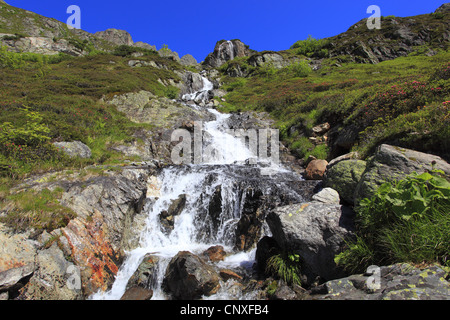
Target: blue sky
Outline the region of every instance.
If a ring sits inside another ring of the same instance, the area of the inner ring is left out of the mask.
[[[347,30],[350,26],[362,19],[371,16],[365,12],[370,5],[379,5],[382,16],[393,15],[402,17],[430,13],[447,0],[357,0],[353,1],[341,0],[312,1],[294,0],[188,0],[184,1],[174,0],[154,0],[142,1],[134,0],[122,1],[86,0],[5,0],[11,5],[25,9],[66,22],[70,15],[65,12],[70,5],[78,5],[81,10],[81,29],[93,33],[111,28],[127,30],[132,36],[134,41],[143,41],[161,48],[164,43],[181,56],[190,53],[200,62],[211,52],[218,40],[240,39],[252,49],[259,51],[268,50],[277,51],[287,49],[296,41],[306,39],[310,34],[317,39],[336,35]]]

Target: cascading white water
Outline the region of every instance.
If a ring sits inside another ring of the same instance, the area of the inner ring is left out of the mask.
[[[232,252],[234,231],[240,217],[240,197],[236,191],[236,185],[230,177],[230,166],[255,156],[248,149],[241,140],[226,132],[228,116],[211,109],[210,112],[216,116],[216,120],[204,124],[204,129],[207,135],[204,147],[215,156],[209,157],[205,163],[182,166],[176,166],[164,168],[158,178],[160,186],[159,195],[148,198],[148,205],[145,209],[148,213],[145,229],[140,236],[140,247],[129,252],[117,275],[111,290],[94,294],[90,299],[104,299],[111,300],[120,299],[126,290],[127,283],[147,253],[151,253],[159,258],[158,272],[153,290],[153,299],[163,299],[167,298],[161,287],[166,268],[172,258],[180,251],[189,251],[195,254],[199,254],[213,245],[222,245],[227,252]],[[160,217],[161,212],[168,209],[171,203],[182,195],[186,196],[186,204],[181,213],[175,217],[173,229],[170,233],[165,231],[161,224]],[[250,268],[255,258],[255,249],[248,252],[240,252],[229,256],[218,265],[231,268],[241,266]],[[214,224],[206,215],[211,199],[201,195],[212,195],[220,185],[222,211],[218,223]],[[233,292],[233,281],[228,281],[216,295],[209,297],[209,299],[254,298],[250,295],[243,295],[236,286],[234,291],[237,296],[231,297],[229,292]],[[204,77],[204,86],[201,92],[194,93],[192,97],[205,96],[205,92],[212,89],[212,83]]]

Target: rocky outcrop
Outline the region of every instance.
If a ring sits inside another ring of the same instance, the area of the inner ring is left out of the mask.
[[[43,37],[22,37],[18,39],[13,38],[16,36],[9,34],[0,34],[0,43],[7,46],[11,51],[16,52],[26,52],[42,54],[47,55],[54,55],[60,53],[64,53],[72,56],[76,56],[85,55],[87,52],[78,46],[65,39],[58,39]]]
[[[187,251],[181,251],[169,263],[163,282],[163,289],[175,299],[186,300],[198,299],[204,296],[209,296],[217,292],[220,287],[219,276],[214,269],[197,256]]]
[[[208,55],[203,62],[203,66],[216,68],[221,66],[226,62],[234,59],[238,57],[243,57],[248,56],[253,52],[246,45],[239,40],[234,40],[228,41],[222,40],[217,42],[213,52]]]
[[[9,229],[1,225],[0,238],[2,244],[0,259],[0,272],[33,265],[33,271],[31,276],[24,275],[18,278],[26,278],[12,288],[8,288],[9,298],[36,299],[78,299],[85,298],[99,290],[105,290],[111,285],[120,266],[126,250],[132,249],[137,245],[139,233],[145,225],[145,217],[141,215],[147,190],[153,195],[154,183],[151,175],[154,167],[125,167],[112,171],[104,171],[102,176],[70,178],[61,176],[55,183],[45,178],[28,179],[17,190],[36,188],[40,190],[46,188],[50,189],[59,188],[64,190],[58,203],[72,209],[76,216],[65,227],[51,231],[51,233],[33,230],[20,234],[10,233]]]
[[[365,63],[371,63],[375,64],[383,61],[390,60],[403,56],[407,56],[411,52],[415,51],[418,46],[430,46],[429,56],[436,54],[431,48],[441,48],[445,50],[447,43],[450,38],[450,33],[446,27],[444,22],[448,17],[449,12],[444,4],[435,11],[443,16],[438,18],[434,15],[430,14],[404,18],[400,17],[396,17],[382,18],[380,30],[371,30],[367,33],[367,19],[364,19],[350,27],[348,31],[334,37],[328,38],[329,42],[327,48],[331,57],[338,57],[344,55],[356,62]]]
[[[94,36],[117,45],[117,46],[124,45],[132,46],[134,43],[131,36],[127,31],[112,28],[104,31],[100,31],[95,33]]]
[[[185,54],[187,55],[182,56],[179,62],[180,62],[180,64],[187,66],[197,66],[198,64],[197,60],[191,55],[189,54]]]
[[[344,206],[333,204],[327,204],[315,202],[308,202],[298,204],[279,207],[271,211],[267,217],[267,221],[273,236],[282,252],[294,252],[300,256],[301,271],[303,279],[303,284],[311,284],[318,278],[328,280],[335,279],[343,275],[343,271],[338,268],[334,260],[335,256],[340,253],[349,237],[353,237],[354,227],[354,212],[349,208]]]

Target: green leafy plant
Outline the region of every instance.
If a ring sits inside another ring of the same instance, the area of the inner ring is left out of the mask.
[[[443,171],[435,171],[418,174],[412,174],[397,182],[387,182],[380,186],[372,198],[362,200],[357,210],[357,223],[358,227],[357,240],[349,244],[349,248],[338,256],[336,261],[347,268],[354,270],[362,270],[370,264],[379,264],[403,262],[422,263],[439,263],[450,266],[450,235],[448,231],[450,227],[450,183],[445,177]]]
[[[266,272],[274,274],[289,284],[294,284],[301,285],[301,280],[300,257],[297,253],[289,253],[285,252],[271,257],[267,260]]]

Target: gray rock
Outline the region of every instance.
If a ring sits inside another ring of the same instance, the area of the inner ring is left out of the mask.
[[[180,64],[187,66],[194,66],[198,64],[197,60],[191,55],[189,54],[185,54],[187,55],[182,56],[180,60]]]
[[[342,271],[337,268],[334,259],[336,254],[340,253],[347,238],[353,235],[354,227],[354,214],[352,210],[343,206],[332,204],[326,204],[314,202],[304,203],[279,207],[269,213],[267,217],[267,222],[273,235],[278,244],[284,251],[291,252],[293,251],[300,255],[301,267],[302,272],[306,278],[307,283],[312,284],[317,276],[329,280],[337,278],[342,275]]]
[[[131,36],[127,31],[123,30],[118,30],[113,28],[103,31],[97,32],[93,35],[95,36],[119,46],[121,45],[125,45],[132,46],[134,43]]]
[[[140,264],[135,272],[129,280],[127,284],[127,289],[130,289],[134,287],[146,288],[147,289],[152,287],[157,279],[158,265],[159,257],[151,253],[145,255]]]
[[[54,146],[61,150],[70,157],[78,157],[87,159],[88,158],[92,157],[92,153],[88,146],[83,143],[79,141],[75,141],[71,142],[57,142],[53,143]]]
[[[134,42],[133,46],[141,48],[150,50],[154,51],[158,51],[156,49],[156,46],[152,45],[149,44],[144,42],[139,41],[135,43]]]
[[[181,251],[169,262],[163,282],[163,288],[167,293],[171,294],[173,298],[177,299],[186,300],[199,299],[203,296],[209,296],[217,292],[220,287],[219,276],[214,269],[197,256],[187,251]]]
[[[36,270],[27,286],[23,297],[35,300],[77,300],[82,298],[81,283],[81,277],[74,264],[66,260],[63,253],[55,242],[50,248],[39,251],[36,260]]]
[[[313,200],[324,203],[331,204],[339,204],[340,200],[339,193],[335,190],[331,188],[324,188],[312,197]]]
[[[33,264],[28,264],[23,266],[15,268],[12,268],[2,272],[0,272],[0,292],[9,290],[15,286],[19,281],[28,276],[32,274],[35,270],[35,265]]]

